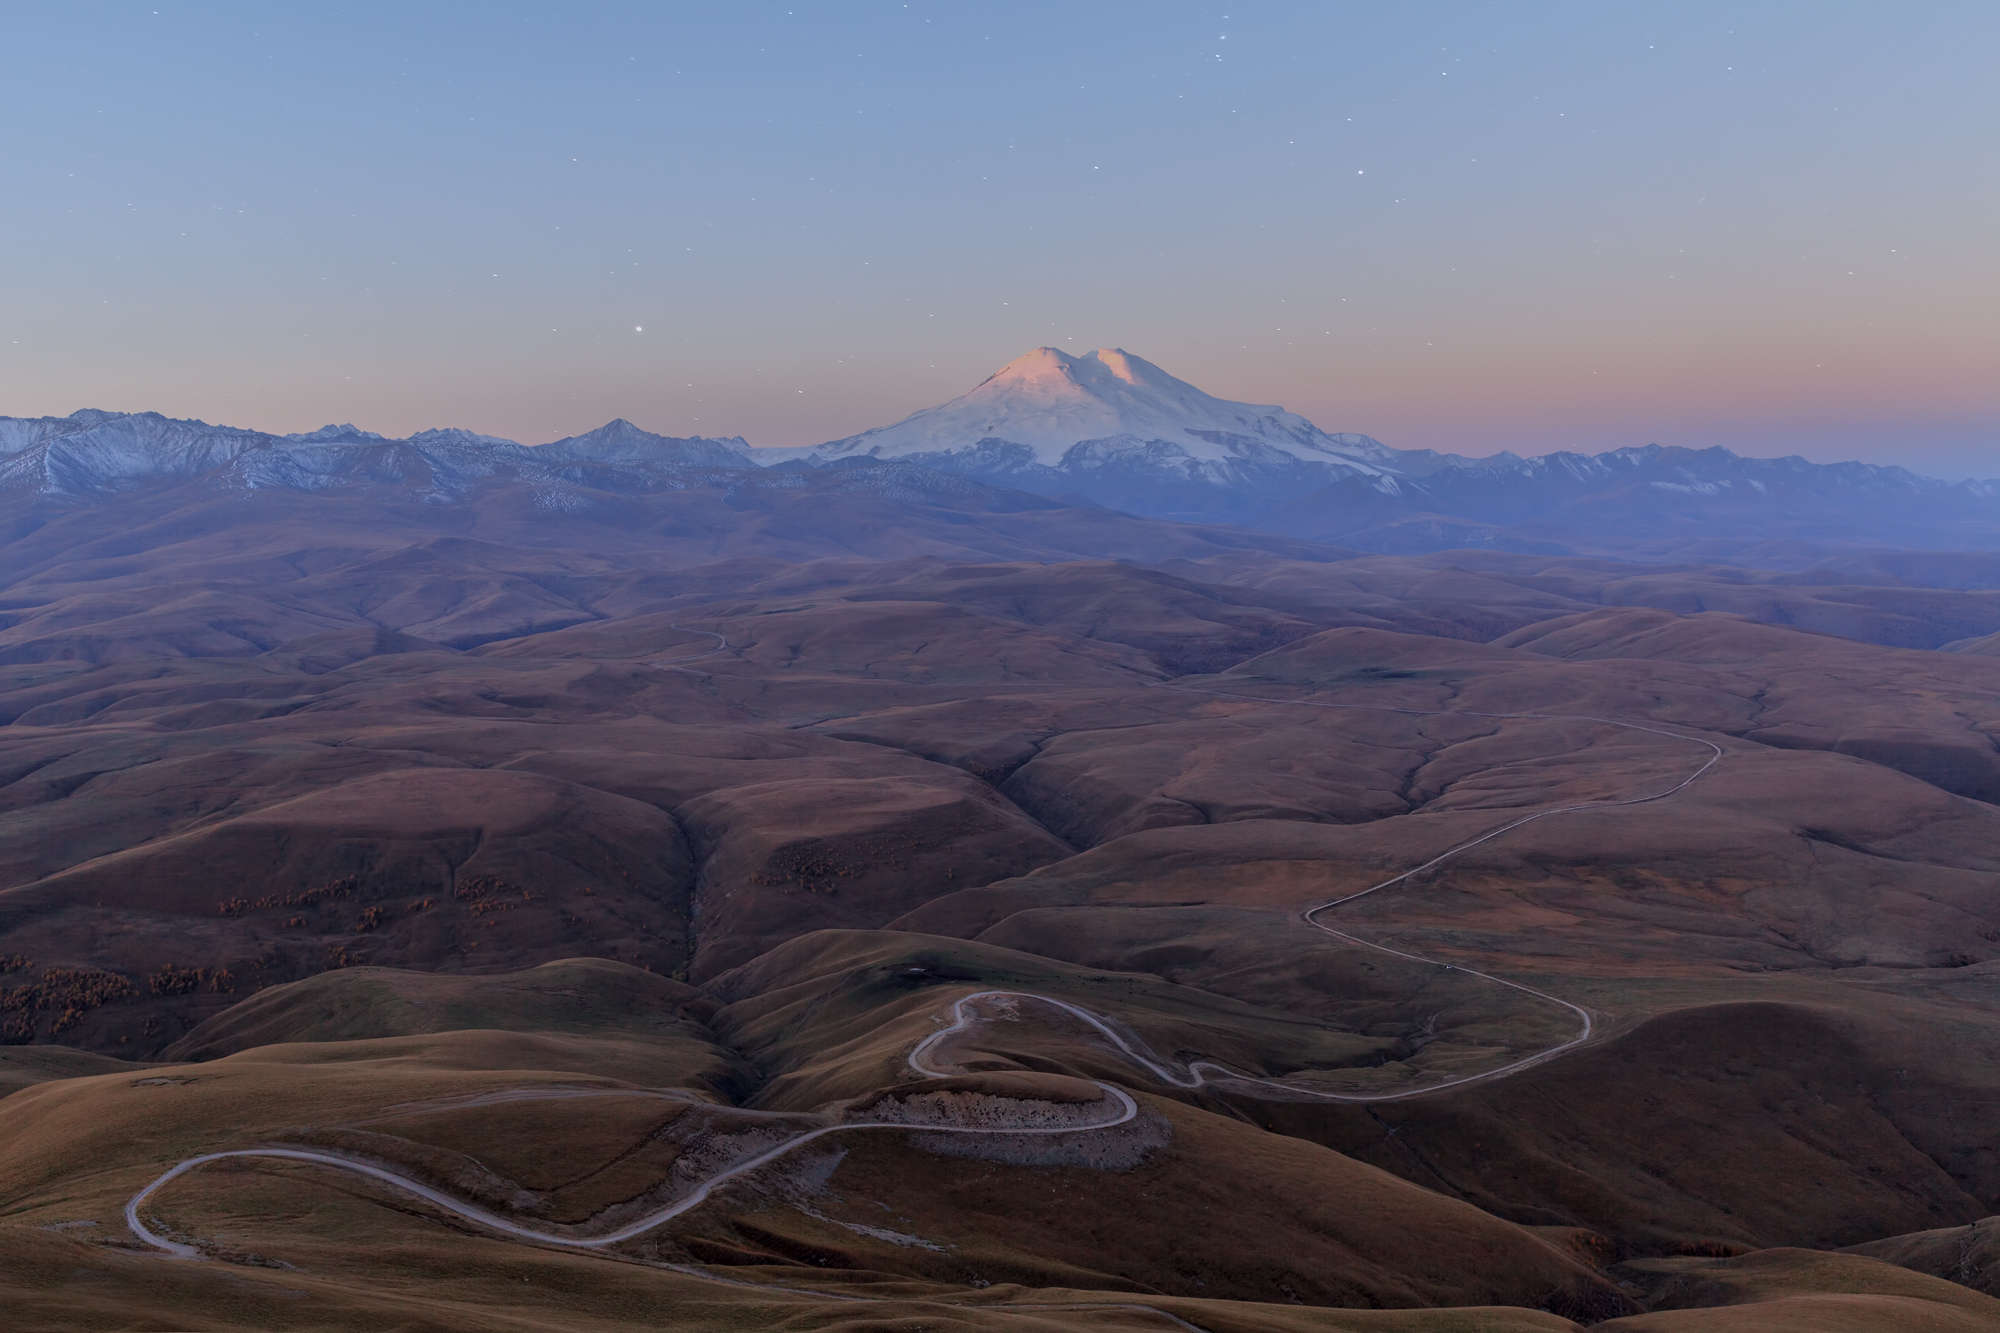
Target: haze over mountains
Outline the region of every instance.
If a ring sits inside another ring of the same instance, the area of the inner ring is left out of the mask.
[[[568,513],[601,494],[653,494],[685,486],[692,474],[761,468],[823,470],[893,462],[1082,505],[1099,505],[1153,518],[1239,526],[1384,554],[1473,549],[1655,561],[1714,560],[1795,569],[1847,549],[1985,549],[2000,522],[2000,483],[1935,481],[1892,466],[1745,458],[1717,448],[1698,451],[1654,445],[1602,453],[1472,458],[1394,449],[1365,435],[1327,432],[1283,408],[1219,400],[1122,349],[1100,349],[1079,358],[1043,347],[1018,358],[963,396],[886,427],[804,449],[753,449],[741,439],[665,438],[623,421],[535,448],[458,429],[429,430],[399,441],[344,425],[284,436],[141,414],[82,411],[65,418],[0,418],[0,503],[69,505],[190,482],[217,491],[386,487],[432,504],[462,503],[485,484],[535,487],[540,505]]]

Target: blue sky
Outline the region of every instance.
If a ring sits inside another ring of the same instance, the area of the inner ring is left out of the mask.
[[[1990,77],[2000,12],[1988,4],[705,4],[701,5],[28,3],[0,8],[0,157],[13,200],[0,217],[0,413],[147,408],[281,431],[345,420],[394,434],[446,423],[541,441],[624,416],[652,429],[793,445],[839,437],[955,395],[1031,346],[1122,346],[1221,396],[1276,404],[1402,447],[1538,452],[1660,442],[1895,462],[1942,475],[2000,476],[1999,82]]]

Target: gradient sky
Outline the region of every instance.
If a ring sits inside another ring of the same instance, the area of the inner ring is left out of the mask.
[[[2000,7],[1979,3],[900,4],[201,4],[8,1],[1,9],[0,414],[149,409],[283,432],[344,420],[392,434],[455,424],[536,443],[623,416],[666,434],[740,434],[767,446],[834,439],[954,396],[1032,346],[1122,346],[1221,397],[1272,403],[1400,447],[1592,451],[1650,442],[1901,463],[1939,476],[2000,476]]]

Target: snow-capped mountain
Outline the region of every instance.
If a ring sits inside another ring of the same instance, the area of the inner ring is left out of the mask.
[[[1104,504],[1166,515],[1188,512],[1208,517],[1242,517],[1284,496],[1347,477],[1381,478],[1399,472],[1395,451],[1362,434],[1331,434],[1284,408],[1218,399],[1123,349],[1100,349],[1078,357],[1044,346],[1017,358],[963,396],[885,427],[805,449],[755,451],[818,467],[867,458],[902,460],[1023,489],[1080,495]]]
[[[1171,446],[1193,460],[1221,463],[1238,457],[1243,443],[1255,442],[1305,461],[1338,463],[1343,469],[1368,475],[1393,462],[1393,451],[1363,435],[1329,435],[1305,418],[1276,406],[1247,404],[1216,398],[1123,349],[1097,349],[1077,358],[1051,347],[1041,347],[1013,360],[969,392],[942,405],[917,412],[901,422],[801,451],[825,460],[854,456],[897,457],[958,452],[977,442],[995,440],[1027,446],[1034,463],[1057,468],[1078,444],[1128,440]]]
[[[359,485],[395,488],[431,503],[453,503],[486,479],[503,478],[556,487],[586,481],[598,489],[641,491],[668,481],[687,469],[749,468],[744,441],[661,437],[619,420],[590,433],[537,448],[457,428],[432,429],[399,440],[343,424],[285,436],[145,413],[84,410],[67,417],[0,418],[0,492],[27,493],[58,501],[101,498],[154,485],[193,480],[219,490],[289,489],[310,491]]]
[[[0,418],[0,489],[36,491],[52,495],[87,494],[137,485],[156,478],[199,475],[226,466],[247,453],[268,447],[272,437],[258,432],[167,418],[157,413],[124,414],[85,409],[66,418]]]
[[[573,459],[609,463],[667,463],[736,468],[760,465],[749,445],[740,436],[724,439],[666,437],[641,429],[622,417],[583,435],[567,437],[539,447],[541,453],[558,453]]]
[[[1696,450],[1654,444],[1593,455],[1561,453],[1525,458],[1505,454],[1483,459],[1413,460],[1412,474],[1367,485],[1346,480],[1273,506],[1257,516],[1259,528],[1385,553],[1481,548],[1553,554],[1608,554],[1650,560],[1713,559],[1783,565],[1790,551],[1852,547],[2000,549],[2000,482],[1944,482],[1897,467],[1853,462],[1820,465],[1799,457],[1747,458],[1720,447]]]

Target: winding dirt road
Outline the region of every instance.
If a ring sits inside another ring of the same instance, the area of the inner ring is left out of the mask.
[[[697,630],[670,623],[669,628],[680,632],[706,635],[717,640],[717,646],[703,652],[681,657],[649,661],[644,664],[660,669],[699,675],[709,674],[678,664],[700,660],[726,652],[730,648],[726,637],[716,632]]]
[[[1191,1082],[1173,1077],[1152,1062],[1141,1060],[1178,1087],[1201,1086],[1203,1069],[1215,1069],[1232,1082],[1261,1084],[1320,1099],[1344,1102],[1394,1101],[1503,1077],[1540,1064],[1589,1041],[1596,1029],[1592,1013],[1575,1003],[1515,981],[1386,946],[1337,930],[1318,919],[1320,915],[1407,881],[1525,825],[1559,815],[1643,805],[1667,799],[1688,788],[1723,759],[1725,751],[1713,741],[1658,727],[1587,715],[1488,712],[1448,709],[1434,710],[1302,700],[1283,700],[1197,687],[1167,685],[1189,692],[1274,706],[1385,713],[1416,717],[1439,716],[1588,723],[1660,736],[1706,748],[1709,756],[1687,776],[1663,789],[1632,797],[1575,803],[1540,810],[1502,824],[1474,838],[1447,849],[1423,863],[1366,888],[1307,908],[1299,914],[1303,923],[1343,941],[1409,961],[1459,971],[1556,1005],[1572,1013],[1579,1022],[1578,1033],[1565,1042],[1495,1069],[1429,1084],[1421,1088],[1384,1094],[1340,1094],[1302,1088],[1279,1081],[1232,1074],[1209,1061],[1190,1065]]]
[[[1502,835],[1538,821],[1561,815],[1642,805],[1668,799],[1692,785],[1723,759],[1725,751],[1713,741],[1661,727],[1590,715],[1415,708],[1305,700],[1290,700],[1167,682],[1152,682],[1152,686],[1267,706],[1382,713],[1414,717],[1439,716],[1584,723],[1648,734],[1702,747],[1710,753],[1696,769],[1666,788],[1631,797],[1575,803],[1548,808],[1511,820],[1367,888],[1303,909],[1301,922],[1347,943],[1409,961],[1464,973],[1560,1007],[1577,1018],[1577,1033],[1563,1043],[1493,1069],[1395,1092],[1368,1094],[1338,1093],[1302,1087],[1280,1080],[1241,1074],[1211,1061],[1195,1061],[1183,1074],[1143,1054],[1099,1016],[1065,1002],[1021,992],[986,991],[962,998],[953,1006],[954,1024],[918,1045],[917,1053],[965,1025],[968,1001],[1005,996],[1037,999],[1070,1013],[1098,1031],[1127,1058],[1171,1086],[1190,1090],[1214,1081],[1259,1085],[1310,1098],[1347,1103],[1396,1101],[1508,1076],[1552,1059],[1589,1041],[1596,1032],[1594,1015],[1580,1005],[1514,980],[1376,943],[1336,929],[1318,918],[1325,913],[1408,881]],[[677,664],[717,656],[731,648],[725,635],[673,624],[671,629],[714,637],[717,646],[694,655],[649,663],[660,668],[709,675]]]
[[[360,1174],[422,1199],[464,1219],[508,1235],[550,1245],[580,1249],[603,1249],[642,1234],[702,1204],[719,1185],[770,1163],[811,1142],[832,1134],[872,1128],[951,1134],[1055,1135],[1104,1130],[1131,1122],[1140,1114],[1135,1100],[1120,1088],[1096,1083],[1115,1112],[1107,1118],[1056,1126],[988,1128],[887,1120],[848,1121],[805,1131],[763,1152],[734,1163],[713,1174],[680,1199],[615,1230],[591,1237],[569,1236],[525,1226],[458,1199],[391,1168],[333,1153],[275,1145],[215,1152],[185,1159],[153,1180],[125,1205],[127,1226],[142,1241],[178,1258],[201,1258],[199,1247],[176,1242],[150,1228],[139,1212],[150,1195],[179,1176],[208,1163],[229,1159],[258,1158],[303,1161]],[[949,1077],[951,1071],[931,1067],[921,1060],[921,1052],[974,1021],[959,1002],[960,1021],[927,1037],[907,1059],[912,1070],[931,1079]],[[538,1099],[617,1096],[658,1097],[667,1095],[647,1090],[519,1090]],[[492,1101],[515,1099],[504,1092],[489,1096]]]
[[[1710,753],[1698,768],[1670,786],[1637,796],[1551,807],[1506,822],[1379,883],[1305,909],[1300,921],[1347,943],[1409,961],[1466,973],[1564,1008],[1578,1019],[1578,1033],[1560,1044],[1495,1069],[1388,1093],[1335,1093],[1240,1073],[1211,1061],[1194,1061],[1181,1071],[1146,1054],[1102,1016],[1062,1000],[1025,992],[986,990],[959,996],[949,1010],[951,1021],[919,1041],[906,1058],[910,1070],[928,1079],[951,1074],[928,1058],[944,1042],[984,1021],[977,1011],[985,1001],[1034,1001],[1067,1014],[1096,1031],[1128,1061],[1168,1086],[1189,1090],[1215,1082],[1263,1086],[1292,1095],[1338,1102],[1392,1102],[1510,1075],[1554,1058],[1590,1040],[1595,1030],[1592,1014],[1579,1005],[1518,982],[1358,938],[1324,923],[1322,914],[1403,883],[1527,824],[1560,815],[1640,805],[1671,798],[1694,783],[1724,758],[1722,747],[1707,740],[1658,727],[1593,716],[1410,708],[1279,699],[1161,682],[1161,687],[1275,707],[1302,707],[1401,714],[1588,723],[1655,735],[1705,748]],[[1107,1130],[1137,1119],[1138,1103],[1122,1089],[1098,1081],[1111,1115],[1082,1123],[991,1128],[875,1120],[848,1121],[811,1129],[717,1171],[680,1199],[612,1231],[585,1238],[539,1230],[470,1204],[389,1167],[327,1152],[274,1145],[219,1151],[186,1158],[152,1180],[126,1203],[124,1219],[135,1237],[164,1254],[181,1259],[201,1259],[201,1249],[154,1231],[140,1211],[157,1191],[182,1175],[213,1162],[251,1158],[296,1161],[361,1175],[502,1235],[533,1243],[579,1250],[601,1250],[641,1235],[703,1204],[717,1188],[828,1135],[868,1129],[979,1135],[1056,1135]],[[644,1089],[509,1089],[481,1095],[478,1101],[607,1096],[674,1096]],[[1042,1313],[1057,1310],[1120,1309],[1145,1312],[1199,1333],[1198,1327],[1157,1307],[1125,1303],[1048,1306],[980,1307]],[[706,674],[684,664],[730,651],[723,634],[671,627],[715,638],[717,646],[699,654],[647,663],[660,669]],[[726,1282],[707,1273],[675,1267],[690,1275]]]

